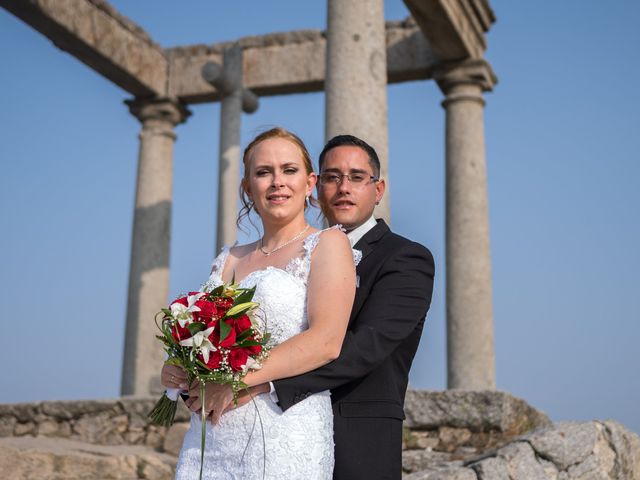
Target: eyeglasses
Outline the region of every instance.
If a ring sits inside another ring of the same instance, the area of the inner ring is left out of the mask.
[[[319,180],[321,185],[341,185],[345,176],[351,184],[360,186],[366,184],[364,183],[370,181],[374,183],[378,181],[380,177],[358,172],[347,174],[340,174],[332,172],[324,172],[319,175]]]

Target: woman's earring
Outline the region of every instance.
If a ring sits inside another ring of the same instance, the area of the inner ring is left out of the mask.
[[[308,194],[305,198],[305,207],[309,206],[310,204],[310,197]]]

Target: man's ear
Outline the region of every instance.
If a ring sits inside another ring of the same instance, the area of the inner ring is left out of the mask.
[[[385,181],[384,179],[380,179],[376,184],[376,204],[378,204],[381,200],[384,194],[386,187]]]

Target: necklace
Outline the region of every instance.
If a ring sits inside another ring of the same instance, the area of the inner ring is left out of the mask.
[[[292,238],[283,244],[270,251],[266,251],[263,246],[263,236],[260,240],[260,245],[259,249],[264,255],[269,256],[275,252],[281,249],[297,240],[311,227],[308,223],[305,228],[300,232]]]

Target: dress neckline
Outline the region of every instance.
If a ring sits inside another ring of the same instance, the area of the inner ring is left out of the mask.
[[[298,257],[292,257],[287,263],[284,268],[278,267],[273,265],[269,265],[260,269],[253,270],[246,275],[240,280],[235,280],[234,283],[238,285],[242,284],[245,280],[257,273],[273,270],[282,272],[294,278],[296,277],[291,274],[288,270]],[[225,283],[222,277],[227,260],[230,253],[230,249],[228,246],[224,246],[220,263],[218,270],[215,272],[222,283]],[[312,235],[318,232],[313,232],[315,233],[310,234],[307,238]]]
[[[311,254],[315,247],[319,238],[320,234],[328,230],[335,229],[343,230],[341,225],[338,224],[333,226],[313,232],[306,236],[303,240],[302,245],[303,253],[290,258],[284,267],[269,265],[263,268],[254,270],[246,275],[239,281],[235,281],[236,284],[240,284],[250,277],[259,272],[272,271],[279,271],[284,273],[290,277],[298,280],[302,280],[292,271],[301,263],[309,262]],[[221,283],[225,283],[222,276],[225,269],[229,254],[232,247],[225,245],[214,263],[213,268],[212,275],[215,274]]]

